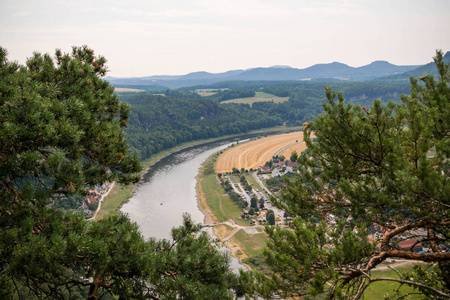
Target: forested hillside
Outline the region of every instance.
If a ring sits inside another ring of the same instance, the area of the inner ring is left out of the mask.
[[[403,93],[407,94],[409,90],[409,83],[334,82],[327,83],[290,81],[278,82],[256,81],[242,81],[217,83],[209,86],[199,86],[188,89],[164,90],[164,96],[152,94],[151,92],[133,93],[119,93],[120,100],[131,104],[130,117],[126,134],[132,152],[137,153],[140,159],[145,159],[160,151],[188,141],[218,137],[224,135],[245,133],[251,130],[276,126],[284,124],[288,126],[297,126],[316,117],[322,110],[321,103],[326,100],[324,91],[326,86],[330,86],[334,89],[342,91],[348,101],[357,103],[362,106],[370,104],[376,98],[381,98],[383,102],[389,99],[399,100],[399,95]],[[254,95],[255,91],[261,91],[281,97],[289,96],[289,100],[283,103],[265,102],[253,103],[252,107],[246,104],[220,104],[224,99],[228,99]],[[214,95],[203,98],[194,91],[198,88],[226,89]]]
[[[176,98],[154,95],[147,93],[137,93],[127,94],[120,94],[120,99],[131,105],[130,117],[126,134],[132,152],[137,153],[141,159],[147,158],[151,155],[165,149],[187,141],[211,138],[229,134],[238,134],[257,129],[282,125],[282,119],[275,115],[271,116],[267,112],[251,110],[248,105],[221,105],[215,101],[207,99],[196,99]]]

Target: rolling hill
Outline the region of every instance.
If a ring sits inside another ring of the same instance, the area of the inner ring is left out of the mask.
[[[375,81],[379,82],[396,81],[408,81],[410,76],[420,76],[426,73],[434,74],[436,71],[433,62],[422,66],[413,65],[405,66],[400,66],[392,64],[386,61],[375,61],[370,64],[359,67],[352,67],[342,63],[336,62],[321,64],[316,64],[307,68],[299,69],[280,65],[269,67],[262,67],[243,70],[231,70],[223,73],[195,72],[184,75],[163,75],[129,78],[123,78],[107,77],[106,79],[112,84],[118,87],[135,86],[154,86],[162,89],[167,88],[175,89],[176,88],[210,84],[225,81],[259,81],[257,80],[274,81],[310,80],[319,81]],[[450,51],[443,57],[446,62],[450,62]]]

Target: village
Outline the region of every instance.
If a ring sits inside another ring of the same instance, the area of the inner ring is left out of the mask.
[[[247,205],[243,207],[244,213],[239,217],[244,220],[250,220],[250,227],[261,227],[267,224],[288,227],[294,216],[290,216],[285,212],[274,206],[271,200],[278,198],[281,191],[286,185],[283,179],[284,176],[293,177],[297,170],[298,164],[296,160],[286,159],[283,157],[274,156],[271,160],[254,170],[248,170],[233,168],[233,172],[227,172],[226,174],[218,176],[223,183],[224,179],[236,194],[237,193]],[[398,240],[396,246],[399,250],[408,250],[420,253],[430,252],[431,250],[420,242],[426,235],[426,231],[415,230],[411,231],[406,231]],[[373,224],[365,229],[368,231],[368,241],[375,244],[377,251],[382,251],[382,240],[385,234],[389,233],[391,229],[381,227],[377,224]],[[331,214],[325,212],[324,219],[329,227],[337,225],[335,217]],[[393,259],[385,262],[384,265],[401,265],[406,261]],[[248,228],[241,227],[249,234],[255,234],[259,232]],[[352,220],[350,218],[347,223],[350,226]],[[234,227],[237,224],[228,224]],[[381,269],[386,267],[380,266]],[[355,226],[354,230],[358,230]]]
[[[274,156],[271,160],[266,162],[265,165],[261,166],[255,170],[252,169],[248,170],[243,169],[239,170],[233,167],[233,172],[227,172],[222,178],[229,184],[221,184],[231,187],[234,193],[239,195],[245,205],[243,214],[241,215],[241,219],[249,219],[251,226],[263,225],[267,224],[274,225],[287,225],[291,218],[283,211],[274,206],[271,201],[271,197],[278,197],[280,192],[281,188],[286,186],[281,176],[288,176],[296,171],[298,163],[294,160],[286,160],[284,156]],[[218,178],[222,177],[221,173]],[[228,193],[226,196],[230,196]]]

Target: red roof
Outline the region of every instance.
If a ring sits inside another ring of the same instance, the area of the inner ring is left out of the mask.
[[[406,250],[410,250],[412,246],[413,248],[413,250],[422,250],[422,246],[418,239],[411,239],[407,240],[404,240],[398,243],[398,247],[401,249]]]
[[[86,201],[87,199],[88,203],[92,203],[97,202],[97,199],[95,198],[87,198]]]
[[[298,163],[297,162],[293,162],[289,160],[286,161],[287,166],[294,168],[297,167]]]

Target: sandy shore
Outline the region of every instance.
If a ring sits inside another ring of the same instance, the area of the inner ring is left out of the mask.
[[[204,219],[203,223],[206,225],[209,225],[214,223],[218,221],[216,217],[207,203],[207,199],[201,184],[203,180],[203,178],[199,178],[198,174],[196,177],[197,185],[196,183],[197,204],[197,205],[199,209],[203,214],[204,215]],[[216,233],[213,234],[217,235]]]

